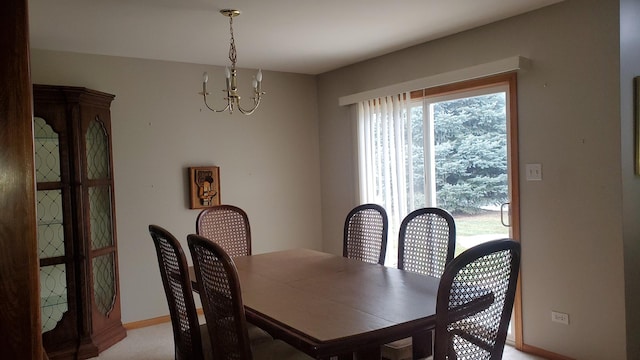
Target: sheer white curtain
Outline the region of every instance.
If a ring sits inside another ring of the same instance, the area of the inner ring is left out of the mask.
[[[407,101],[408,93],[360,102],[357,104],[358,124],[358,152],[360,203],[376,203],[382,205],[387,212],[389,219],[389,229],[386,261],[388,265],[395,265],[397,258],[397,241],[399,226],[403,218],[407,213],[407,196],[412,196],[407,190],[413,188],[410,183],[412,178],[411,173],[412,166],[407,166],[411,147],[409,134]]]

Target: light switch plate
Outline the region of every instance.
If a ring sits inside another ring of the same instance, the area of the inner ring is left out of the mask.
[[[526,180],[529,181],[542,181],[542,169],[541,164],[526,164]]]
[[[569,314],[565,313],[558,312],[556,311],[552,311],[551,316],[552,314],[552,321],[555,322],[560,323],[565,325],[569,325]]]

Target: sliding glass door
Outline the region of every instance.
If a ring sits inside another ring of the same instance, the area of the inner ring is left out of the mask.
[[[421,90],[360,103],[358,110],[360,186],[361,201],[378,203],[384,206],[389,216],[389,233],[386,260],[386,266],[397,266],[397,236],[402,219],[411,211],[424,207],[440,207],[452,213],[456,222],[456,255],[469,248],[488,240],[510,237],[519,240],[516,84],[516,74],[505,74],[486,78]],[[517,296],[514,316],[516,333],[520,323],[520,300]]]
[[[456,255],[467,249],[486,241],[503,238],[512,237],[510,207],[512,193],[509,188],[509,151],[508,84],[499,84],[478,89],[464,90],[442,95],[425,96],[410,102],[409,108],[411,159],[407,168],[411,178],[409,189],[413,209],[428,206],[444,208],[453,214],[456,221]],[[509,339],[515,341],[514,334],[510,325]]]

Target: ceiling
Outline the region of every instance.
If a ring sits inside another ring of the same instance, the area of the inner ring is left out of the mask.
[[[220,9],[231,8],[241,10],[242,14],[233,20],[234,33],[237,50],[237,66],[241,68],[261,68],[267,70],[311,74],[317,74],[520,14],[562,1],[556,0],[196,0],[30,0],[30,40],[32,48],[215,65],[228,65],[229,38],[229,19],[218,13]]]

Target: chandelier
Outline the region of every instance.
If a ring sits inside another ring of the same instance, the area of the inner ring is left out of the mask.
[[[229,18],[230,36],[229,60],[231,61],[231,67],[225,67],[226,83],[226,89],[221,91],[226,92],[224,99],[226,102],[226,106],[218,111],[207,104],[207,96],[211,94],[207,90],[207,84],[209,77],[206,71],[203,75],[203,79],[202,92],[198,93],[203,96],[205,106],[210,110],[216,112],[223,112],[228,110],[231,115],[236,108],[244,115],[251,115],[257,109],[260,104],[262,97],[265,93],[261,89],[262,73],[259,69],[253,80],[253,90],[254,94],[252,107],[248,109],[243,108],[240,104],[240,96],[237,87],[237,75],[236,64],[237,56],[233,28],[233,18],[241,14],[239,10],[225,9],[220,11],[221,14]]]

